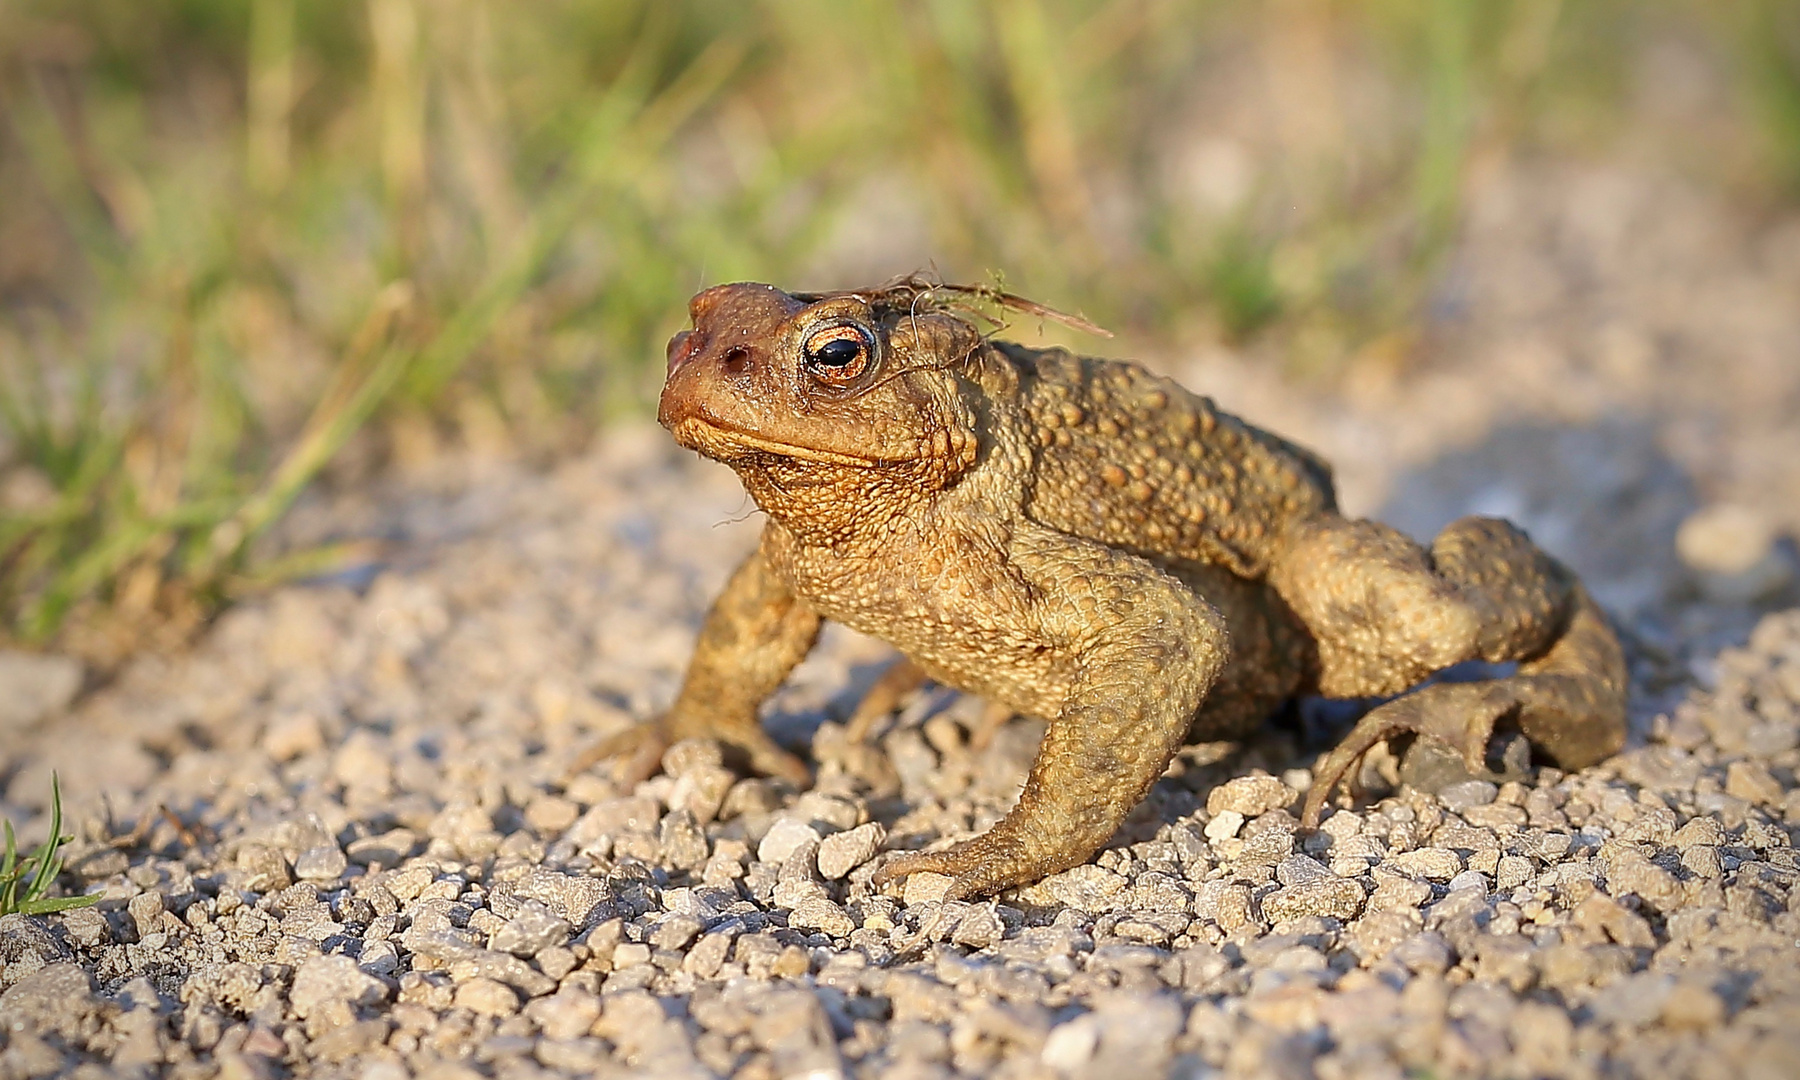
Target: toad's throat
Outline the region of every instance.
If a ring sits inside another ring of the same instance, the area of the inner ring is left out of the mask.
[[[836,466],[858,468],[877,468],[899,463],[895,461],[863,457],[832,450],[784,442],[725,427],[694,417],[687,417],[670,428],[677,441],[684,446],[724,462],[751,454],[766,454],[778,457]]]

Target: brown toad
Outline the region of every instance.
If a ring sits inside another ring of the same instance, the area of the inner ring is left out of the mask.
[[[1330,470],[1318,457],[1133,364],[1030,349],[983,336],[956,301],[972,292],[909,280],[859,292],[792,295],[762,284],[727,284],[699,293],[689,305],[693,327],[671,340],[659,418],[681,444],[732,466],[768,518],[757,551],[737,570],[707,617],[681,693],[666,716],[602,747],[601,754],[631,754],[628,770],[644,776],[673,739],[711,736],[739,750],[755,768],[805,782],[808,770],[761,731],[757,709],[810,649],[825,618],[892,643],[912,662],[882,684],[890,693],[914,671],[1049,724],[1017,806],[988,832],[944,851],[903,855],[885,864],[877,880],[928,870],[953,875],[952,898],[986,894],[1082,863],[1105,844],[1187,740],[1241,737],[1292,696],[1364,697],[1400,694],[1438,670],[1465,660],[1520,661],[1516,676],[1428,685],[1373,709],[1320,765],[1302,815],[1309,825],[1359,755],[1387,736],[1410,731],[1444,742],[1478,768],[1497,721],[1507,720],[1564,767],[1582,767],[1616,751],[1625,735],[1625,671],[1618,640],[1573,576],[1505,521],[1469,517],[1447,527],[1427,550],[1391,528],[1337,513]]]

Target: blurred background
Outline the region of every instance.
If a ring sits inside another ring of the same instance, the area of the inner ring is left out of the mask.
[[[664,339],[684,322],[686,296],[710,282],[760,278],[796,288],[855,287],[914,270],[1005,287],[1112,327],[1121,340],[1088,350],[1156,358],[1222,348],[1329,391],[1428,374],[1465,316],[1469,260],[1456,254],[1473,227],[1505,235],[1511,218],[1478,221],[1484,192],[1558,190],[1554,170],[1532,185],[1510,181],[1543,161],[1631,169],[1726,208],[1739,235],[1789,234],[1800,189],[1800,7],[1789,0],[1041,0],[860,2],[777,0],[9,0],[0,6],[0,642],[115,653],[153,635],[178,637],[235,594],[330,567],[344,551],[267,540],[298,496],[458,453],[549,459],[581,449],[604,425],[645,410],[660,382]],[[1609,221],[1604,185],[1573,216]],[[70,627],[115,626],[104,649]],[[1602,364],[1635,362],[1608,337]]]

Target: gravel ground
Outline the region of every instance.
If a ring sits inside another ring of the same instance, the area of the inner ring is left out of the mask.
[[[287,589],[230,611],[187,655],[137,658],[110,684],[74,699],[82,672],[69,660],[0,655],[0,812],[40,833],[50,770],[59,771],[79,832],[66,881],[103,897],[94,910],[0,921],[0,1080],[54,1075],[325,1076],[742,1075],[1260,1076],[1792,1076],[1800,1066],[1800,791],[1800,618],[1789,539],[1800,513],[1800,225],[1747,224],[1698,194],[1608,171],[1516,168],[1483,194],[1430,347],[1444,362],[1412,373],[1367,365],[1341,396],[1287,387],[1257,359],[1218,352],[1165,365],[1188,383],[1334,457],[1349,505],[1424,532],[1467,510],[1508,513],[1583,571],[1629,631],[1635,671],[1634,736],[1625,754],[1583,773],[1453,785],[1434,797],[1396,786],[1396,759],[1372,754],[1359,796],[1307,836],[1292,816],[1321,746],[1279,728],[1245,746],[1192,747],[1095,862],[985,903],[944,903],[934,874],[881,893],[867,884],[885,849],[947,842],[993,822],[1014,798],[1042,728],[1018,719],[980,756],[964,745],[980,705],[943,692],[921,694],[871,747],[847,746],[839,723],[891,654],[876,642],[833,631],[771,708],[771,727],[821,763],[813,791],[730,775],[703,743],[672,749],[667,774],[625,791],[598,775],[564,775],[583,748],[670,700],[703,608],[759,525],[729,472],[678,453],[656,429],[625,428],[550,471],[464,461],[305,508],[292,533],[382,535],[393,557],[358,579]]]

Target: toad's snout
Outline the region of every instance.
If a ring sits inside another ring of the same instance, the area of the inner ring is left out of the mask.
[[[700,354],[704,346],[704,338],[695,330],[683,330],[672,336],[667,347],[667,373],[672,375]]]

